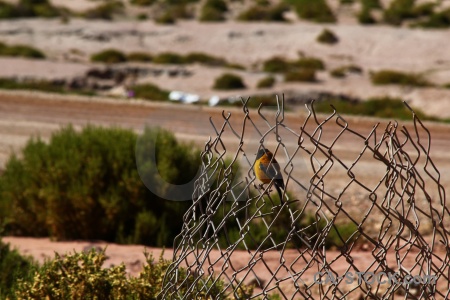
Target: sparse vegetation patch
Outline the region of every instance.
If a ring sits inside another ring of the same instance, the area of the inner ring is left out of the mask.
[[[257,88],[272,88],[276,81],[274,77],[272,76],[267,76],[258,81],[257,86]]]
[[[332,23],[336,22],[336,18],[331,9],[325,0],[285,0],[294,7],[299,17],[303,19],[319,23]]]
[[[339,38],[335,35],[335,33],[328,29],[324,29],[319,35],[317,38],[317,41],[324,44],[331,44],[329,45],[335,44],[339,42]]]
[[[371,79],[373,84],[380,85],[393,84],[413,86],[420,87],[430,86],[431,84],[427,81],[421,75],[413,73],[407,73],[398,71],[390,70],[380,70],[382,71],[372,72],[371,75]]]
[[[226,90],[241,89],[245,89],[246,87],[241,77],[237,75],[229,73],[225,73],[216,79],[213,88],[219,90]]]
[[[314,103],[314,107],[317,112],[328,113],[333,113],[333,108],[329,105],[332,104],[338,111],[353,115],[361,115],[385,118],[392,118],[406,120],[411,120],[411,113],[403,103],[401,98],[379,97],[377,98],[371,98],[365,101],[348,101],[340,100],[322,101]],[[423,112],[416,108],[413,109],[421,120],[430,120],[434,118],[426,116]]]
[[[285,22],[284,13],[289,10],[289,7],[283,3],[271,6],[265,6],[255,5],[240,13],[237,19],[241,21],[255,21],[278,22]]]
[[[41,51],[33,47],[25,45],[7,45],[3,43],[0,42],[0,56],[21,57],[35,59],[43,59],[45,58],[45,54]]]

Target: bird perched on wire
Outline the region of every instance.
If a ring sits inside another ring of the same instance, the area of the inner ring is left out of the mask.
[[[285,188],[283,178],[280,170],[280,166],[270,151],[266,149],[260,149],[257,154],[254,166],[254,171],[256,176],[264,185],[273,181],[273,183],[278,193],[280,199],[282,202],[282,192]]]

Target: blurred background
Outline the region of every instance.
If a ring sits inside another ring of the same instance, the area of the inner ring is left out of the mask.
[[[171,186],[161,184],[153,194],[142,182],[136,167],[136,158],[147,155],[135,149],[137,141],[159,145],[156,150],[157,166],[148,161],[140,165],[149,183],[159,174],[171,184],[187,183],[194,177],[202,161],[200,154],[209,136],[215,135],[209,119],[218,126],[223,122],[222,110],[238,113],[243,99],[250,97],[249,107],[256,108],[263,104],[268,112],[277,107],[275,94],[283,94],[288,126],[299,128],[308,113],[304,106],[314,100],[317,113],[332,113],[331,103],[367,135],[376,122],[386,125],[389,120],[411,120],[411,114],[401,101],[406,101],[428,125],[433,137],[435,154],[446,184],[450,181],[450,167],[447,150],[450,145],[450,29],[450,0],[59,0],[0,0],[0,226],[4,239],[41,262],[54,254],[51,240],[62,241],[84,240],[84,244],[67,244],[67,249],[82,250],[97,241],[122,244],[138,244],[156,247],[172,247],[175,236],[180,232],[184,213],[191,203],[165,201]],[[259,135],[253,131],[247,154],[257,153]],[[383,171],[372,168],[372,173],[364,175],[368,182],[376,182]],[[249,166],[239,159],[242,169],[236,166],[235,176],[247,176]],[[352,139],[335,148],[343,153],[355,146]],[[232,149],[236,150],[239,141],[225,135]],[[136,261],[126,261],[129,273],[138,274],[130,265]],[[292,150],[297,141],[292,139],[285,145]],[[267,145],[276,148],[276,140],[266,139]],[[359,199],[357,194],[352,200],[357,212]],[[280,164],[288,161],[280,149]],[[126,259],[119,256],[111,265],[117,264]],[[348,233],[355,229],[349,225],[343,224]],[[35,251],[37,242],[43,243],[40,251]],[[350,161],[355,157],[349,154],[345,159]],[[337,244],[331,239],[330,248]]]

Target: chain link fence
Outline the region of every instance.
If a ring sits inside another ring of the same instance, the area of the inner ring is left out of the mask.
[[[299,128],[290,127],[284,112],[284,100],[277,101],[277,109],[248,110],[248,100],[242,100],[244,109],[222,114],[223,121],[211,120],[213,134],[202,153],[202,173],[196,182],[192,205],[184,217],[183,229],[175,241],[174,260],[165,276],[161,298],[166,299],[395,299],[449,299],[449,213],[439,171],[430,156],[431,142],[430,132],[410,108],[413,122],[401,127],[397,122],[390,122],[381,127],[379,123],[368,129],[347,121],[336,112],[326,116],[315,114],[313,102],[307,106],[307,114],[295,118],[304,120]],[[274,193],[273,182],[263,185],[254,177],[255,153],[262,148],[270,149],[278,160],[286,189],[281,199]]]

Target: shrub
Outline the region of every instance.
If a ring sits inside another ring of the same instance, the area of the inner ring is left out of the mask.
[[[212,22],[221,21],[225,20],[224,13],[229,10],[228,9],[226,2],[222,0],[207,0],[203,6],[201,10],[199,20],[201,21]]]
[[[448,8],[440,12],[432,14],[425,20],[418,23],[417,24],[418,26],[426,28],[446,28],[450,27],[450,8]]]
[[[330,30],[328,29],[324,29],[319,35],[317,38],[317,41],[321,43],[328,44],[334,44],[338,42],[339,40],[337,36]]]
[[[205,6],[207,6],[216,9],[217,11],[224,12],[228,11],[228,7],[225,1],[223,0],[207,0],[205,4]]]
[[[407,107],[403,103],[401,98],[380,97],[378,98],[373,98],[363,101],[352,101],[336,100],[316,102],[313,106],[317,112],[328,113],[332,113],[333,111],[329,104],[333,104],[338,111],[353,115],[361,115],[378,117],[383,118],[391,118],[407,120],[411,120],[411,113]],[[421,120],[428,120],[432,119],[416,108],[413,109]]]
[[[362,24],[367,24],[367,25],[371,24],[375,24],[377,22],[371,13],[371,10],[366,8],[362,8],[360,12],[357,15],[358,22]]]
[[[30,90],[46,92],[57,93],[71,93],[83,95],[87,95],[91,96],[95,94],[95,92],[83,89],[72,90],[65,87],[63,83],[57,83],[50,81],[45,80],[25,81],[18,81],[14,79],[6,78],[0,78],[0,88],[4,89],[15,90]]]
[[[0,2],[0,19],[16,18],[21,17],[40,17],[49,18],[61,16],[66,13],[66,14],[70,11],[67,9],[60,9],[55,7],[47,0],[39,0],[35,1],[25,0],[21,0],[15,5],[1,1]]]
[[[242,70],[246,70],[246,67],[238,63],[228,63],[224,66],[231,69]]]
[[[161,101],[168,100],[169,91],[161,90],[161,89],[155,85],[151,84],[141,84],[139,85],[134,85],[132,89],[135,94],[136,97],[155,101]]]
[[[52,82],[43,80],[34,81],[26,82],[17,82],[16,80],[5,78],[0,78],[0,88],[4,89],[13,90],[34,90],[47,92],[58,93],[64,93],[65,91],[64,87],[59,85],[52,84]]]
[[[10,46],[0,43],[0,56],[22,57],[36,59],[44,59],[45,57],[44,53],[37,49],[29,46],[23,45],[12,45]]]
[[[176,20],[172,13],[169,11],[165,11],[154,19],[156,23],[169,25],[177,23],[176,22]]]
[[[58,9],[51,5],[48,0],[39,0],[35,1],[25,0],[20,0],[16,7],[20,17],[55,17],[60,15]]]
[[[323,61],[317,58],[311,57],[303,57],[301,58],[295,62],[295,66],[302,68],[309,69],[319,70],[323,70],[325,69],[325,65]]]
[[[284,78],[286,82],[292,82],[296,81],[303,82],[316,82],[317,80],[315,74],[315,70],[313,69],[302,69],[295,71],[291,71],[287,73],[286,73]]]
[[[241,78],[241,77],[238,76],[234,74],[228,73],[226,73],[217,78],[216,79],[213,88],[219,90],[245,89],[245,86]]]
[[[392,70],[382,70],[380,71],[371,73],[371,79],[373,83],[377,85],[396,84],[413,86],[420,87],[428,86],[431,84],[425,80],[421,75],[417,74],[410,74]]]
[[[152,60],[152,56],[149,54],[142,52],[133,52],[129,54],[128,54],[126,58],[127,61],[146,62],[151,62]]]
[[[419,17],[430,16],[434,14],[434,9],[436,5],[437,4],[429,2],[427,3],[423,3],[416,5],[413,9],[413,15],[417,17]]]
[[[339,68],[333,69],[330,73],[331,76],[337,78],[344,78],[346,75],[345,68],[341,67]]]
[[[184,61],[187,63],[198,63],[213,66],[223,66],[227,65],[227,63],[225,59],[209,55],[209,54],[198,52],[192,52],[194,53],[190,53],[185,56]]]
[[[376,9],[382,9],[382,4],[381,6],[380,0],[361,0],[361,5],[363,9],[369,9],[367,10]]]
[[[263,66],[263,71],[266,72],[276,73],[280,72],[284,72],[288,71],[290,67],[289,62],[287,62],[284,58],[276,56],[264,61]]]
[[[146,261],[142,272],[137,278],[129,277],[123,264],[116,266],[105,268],[104,263],[107,257],[104,252],[91,251],[87,253],[69,253],[63,257],[56,254],[54,259],[45,263],[35,274],[31,281],[22,283],[17,290],[17,296],[21,299],[156,299],[162,288],[164,277],[172,261],[163,259],[162,254],[156,262],[152,255],[145,253]],[[220,280],[210,280],[206,283],[188,272],[180,266],[178,274],[180,282],[186,282],[177,292],[180,297],[187,292],[186,287],[192,285],[188,283],[197,279],[198,283],[194,285],[193,293],[201,289],[207,289],[209,297],[221,300],[227,299],[220,291],[224,288],[224,283]],[[242,285],[241,289],[236,291],[240,299],[249,298],[254,291],[250,286]]]
[[[149,6],[155,3],[155,0],[130,0],[130,3],[134,5],[141,6]]]
[[[124,10],[124,4],[120,1],[119,1],[114,0],[110,2],[106,2],[94,8],[88,10],[81,14],[86,18],[89,19],[97,19],[112,20],[114,15],[119,14],[123,14]]]
[[[413,10],[415,0],[393,0],[388,8],[384,11],[383,16],[384,21],[389,24],[394,25],[401,25],[404,20],[415,17]]]
[[[193,19],[194,17],[195,16],[193,11],[187,8],[189,7],[185,4],[180,4],[178,5],[172,5],[170,8],[170,10],[173,16],[178,19],[178,18],[183,19]]]
[[[91,61],[94,62],[98,62],[111,64],[118,63],[126,62],[127,58],[125,54],[124,54],[118,50],[112,49],[108,49],[92,55],[91,57]]]
[[[148,19],[148,15],[144,13],[139,13],[136,17],[137,20],[142,21],[146,20]]]
[[[336,22],[336,18],[330,8],[327,4],[325,0],[285,0],[294,6],[297,13],[299,17],[303,19],[320,23],[332,23]]]
[[[347,71],[348,72],[357,74],[361,74],[363,73],[363,69],[360,67],[356,65],[349,65],[345,67]]]
[[[184,64],[185,62],[185,60],[183,56],[172,52],[164,52],[154,56],[153,61],[154,63],[163,64]]]
[[[263,6],[255,5],[240,13],[237,19],[241,21],[268,21],[285,22],[284,13],[289,9],[286,5],[279,3],[281,4],[270,6]]]
[[[65,128],[54,134],[48,144],[38,139],[31,139],[25,147],[20,158],[12,156],[7,163],[4,173],[0,178],[0,223],[5,222],[6,233],[14,235],[39,236],[51,236],[57,240],[72,239],[98,239],[112,242],[129,243],[139,243],[161,247],[172,245],[174,237],[181,231],[182,216],[190,203],[164,200],[170,191],[165,183],[160,186],[161,197],[154,195],[143,184],[137,172],[135,159],[139,159],[147,175],[155,177],[158,173],[168,182],[175,184],[187,183],[195,175],[200,164],[200,158],[198,150],[190,145],[179,144],[171,132],[157,129],[145,129],[142,138],[145,142],[156,146],[156,164],[141,147],[136,148],[137,135],[131,131],[123,129],[107,129],[89,126],[78,133],[71,127]],[[138,231],[142,228],[147,228],[146,232]],[[150,224],[154,227],[149,228],[145,226]]]
[[[349,66],[345,66],[334,69],[330,72],[330,74],[332,77],[341,78],[345,77],[347,73],[351,73],[360,74],[363,72],[361,68],[355,65],[347,65]]]
[[[36,262],[30,257],[25,257],[20,255],[17,250],[12,250],[9,244],[3,243],[0,238],[0,299],[15,299],[15,292],[17,289],[20,281],[30,281],[37,266]]]
[[[272,76],[268,76],[258,81],[257,86],[257,88],[272,88],[276,81],[274,77]]]
[[[6,2],[0,1],[0,19],[7,19],[20,17],[20,14],[17,8],[12,4]]]

